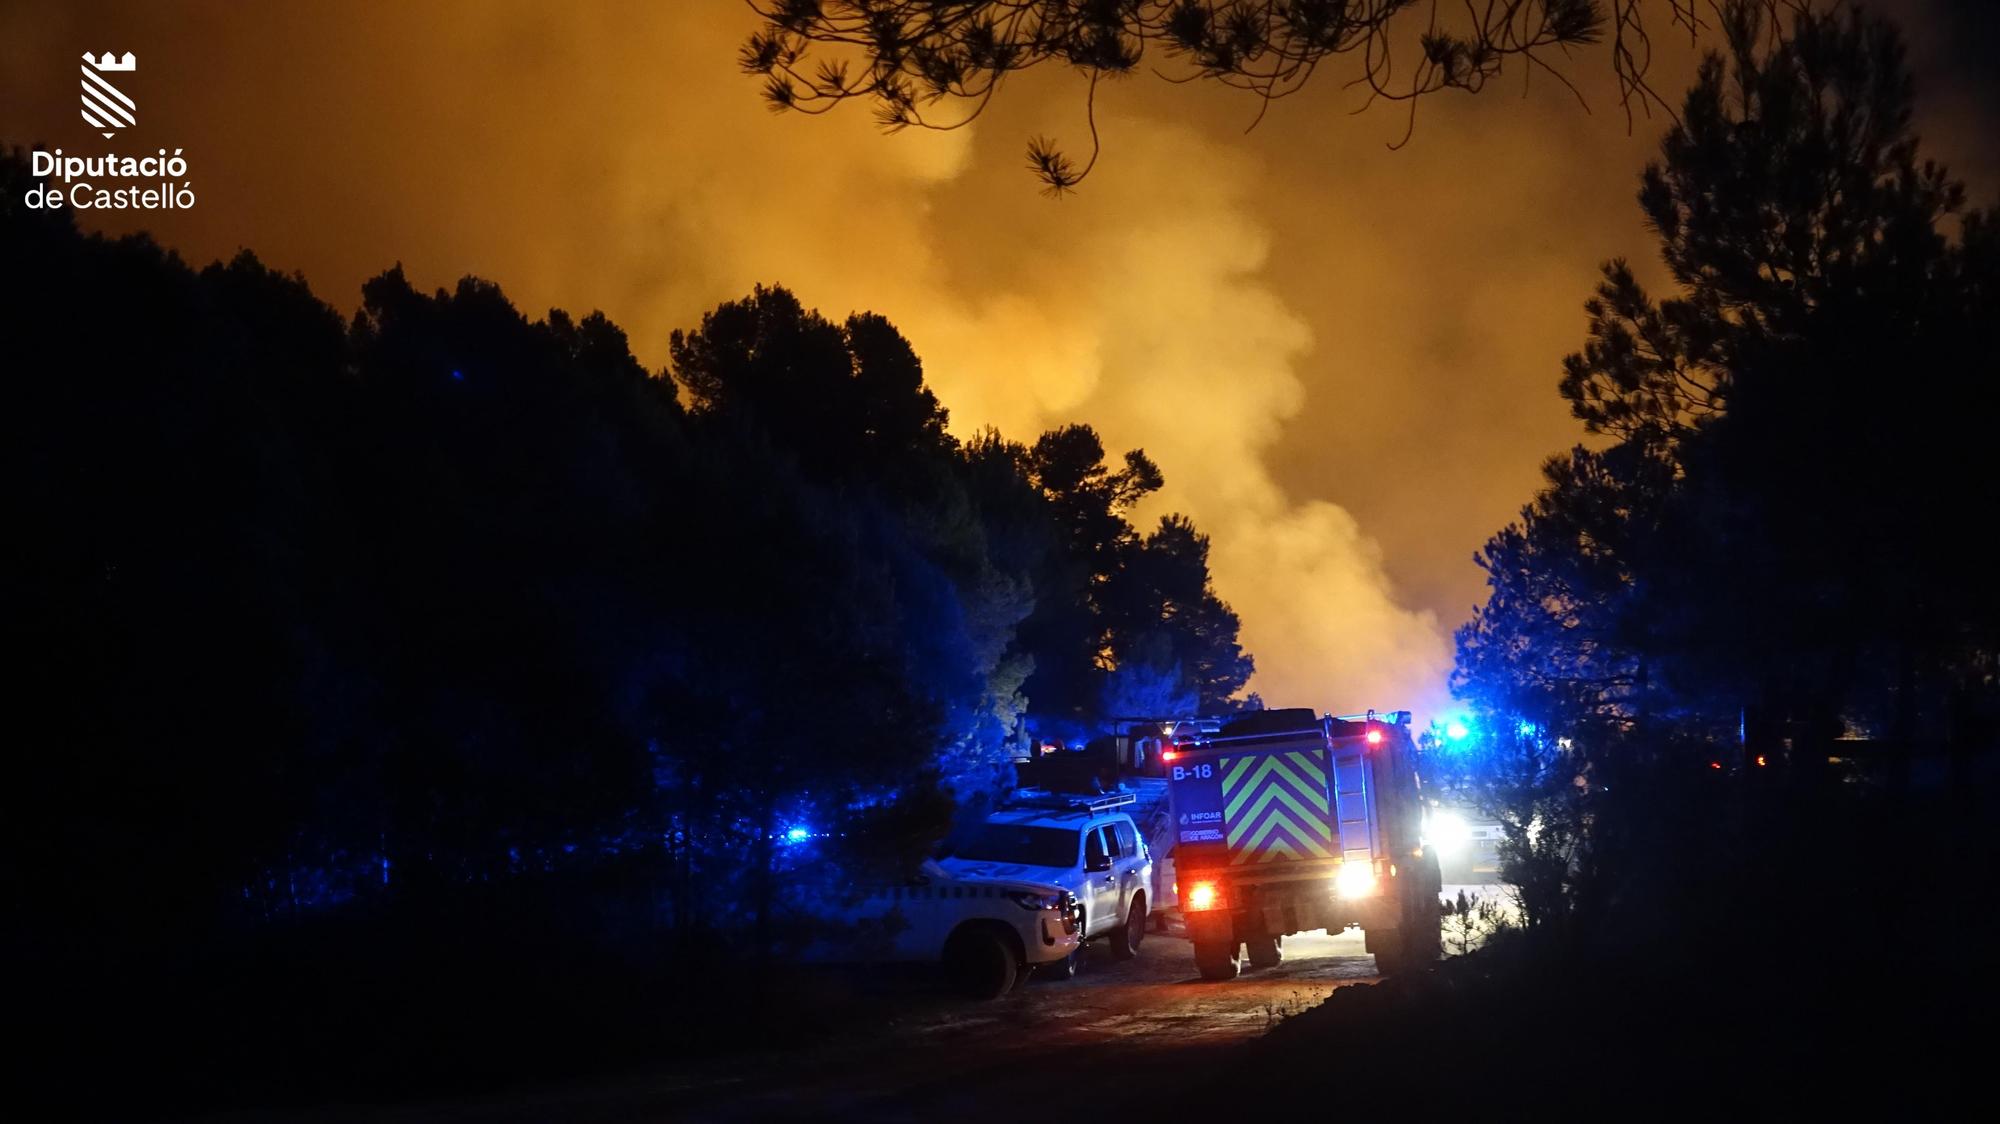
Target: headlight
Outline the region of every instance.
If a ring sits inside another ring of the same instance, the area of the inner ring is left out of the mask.
[[[1352,862],[1342,865],[1335,879],[1335,888],[1338,896],[1344,899],[1355,899],[1369,896],[1375,892],[1377,884],[1376,876],[1371,864]]]
[[[1205,911],[1215,909],[1220,903],[1220,896],[1214,882],[1203,881],[1192,884],[1182,904],[1186,911]]]
[[[1021,891],[1008,891],[1003,895],[1024,909],[1031,911],[1062,908],[1062,894],[1043,894]]]
[[[1426,836],[1431,846],[1442,855],[1450,856],[1460,854],[1469,846],[1472,836],[1471,827],[1457,811],[1439,810],[1430,816],[1426,831]]]

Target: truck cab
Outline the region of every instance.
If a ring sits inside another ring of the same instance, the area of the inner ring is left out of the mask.
[[[1132,794],[1089,796],[1031,792],[1019,794],[1010,804],[954,836],[940,865],[957,877],[1024,880],[1057,886],[1075,896],[1082,912],[1081,935],[1084,940],[1104,940],[1119,959],[1135,956],[1144,936],[1150,904],[1153,859],[1150,848],[1126,809],[1136,800]]]
[[[1283,935],[1359,926],[1385,975],[1437,959],[1439,952],[1440,877],[1437,857],[1423,838],[1423,799],[1408,711],[1324,717],[1303,709],[1253,712],[1177,742],[1163,752],[1176,831],[1175,874],[1180,906],[1203,978],[1233,979],[1245,958],[1253,968],[1278,964]]]

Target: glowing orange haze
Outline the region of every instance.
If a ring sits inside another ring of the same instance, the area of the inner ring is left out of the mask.
[[[12,8],[0,18],[0,137],[92,154],[183,147],[199,199],[194,211],[104,222],[110,231],[147,227],[196,263],[247,247],[276,268],[303,270],[321,296],[351,309],[362,280],[399,260],[420,285],[446,285],[467,272],[499,281],[523,310],[601,308],[628,329],[643,360],[660,365],[669,331],[760,281],[784,283],[832,315],[863,307],[889,315],[914,342],[960,433],[991,425],[1022,439],[1063,420],[1091,421],[1115,448],[1142,444],[1165,469],[1169,486],[1145,517],[1182,509],[1214,536],[1214,572],[1261,667],[1254,685],[1274,704],[1347,708],[1443,705],[1449,631],[1481,596],[1471,554],[1534,490],[1539,460],[1581,437],[1553,390],[1559,358],[1581,341],[1583,300],[1606,256],[1652,257],[1631,196],[1660,124],[1641,119],[1629,137],[1595,55],[1573,67],[1597,112],[1586,116],[1557,85],[1424,102],[1410,148],[1387,151],[1404,126],[1396,109],[1346,117],[1355,100],[1331,81],[1275,108],[1254,134],[1240,135],[1255,106],[1215,87],[1136,80],[1099,93],[1108,152],[1080,195],[1055,203],[1038,195],[1021,156],[1032,133],[1082,140],[1081,79],[1056,72],[1019,77],[973,130],[881,137],[860,105],[823,119],[770,115],[732,60],[752,17],[736,3],[702,4],[366,6],[355,11],[227,4]],[[74,60],[82,50],[136,51],[139,126],[105,143],[77,115]],[[1683,88],[1693,56],[1665,45],[1654,75],[1662,91]]]

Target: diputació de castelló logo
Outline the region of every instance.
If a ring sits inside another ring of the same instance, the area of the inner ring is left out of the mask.
[[[114,152],[93,156],[66,155],[61,147],[52,151],[37,149],[31,153],[32,185],[24,200],[31,209],[60,208],[66,204],[76,210],[170,210],[191,208],[196,200],[182,149],[159,148],[154,156],[122,156]],[[109,140],[119,131],[138,127],[136,99],[110,77],[137,72],[137,59],[130,50],[119,56],[107,51],[95,57],[89,52],[82,53],[80,118]],[[148,181],[139,184],[108,182],[136,180]]]

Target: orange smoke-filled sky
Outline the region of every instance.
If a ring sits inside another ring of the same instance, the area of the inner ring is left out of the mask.
[[[1325,79],[1244,132],[1256,104],[1216,85],[1135,78],[1099,90],[1105,156],[1079,194],[1046,200],[1023,165],[1025,139],[1043,132],[1083,145],[1083,78],[1052,68],[1012,78],[988,115],[959,133],[880,135],[860,104],[819,119],[769,113],[734,58],[755,17],[733,0],[676,3],[479,3],[11,5],[0,12],[0,139],[87,155],[184,149],[198,201],[192,210],[84,216],[87,229],[148,230],[196,264],[249,247],[273,267],[304,272],[322,297],[351,312],[362,280],[399,261],[418,284],[443,286],[470,272],[499,282],[524,311],[602,309],[627,329],[643,361],[662,365],[668,333],[758,282],[781,282],[832,316],[863,308],[886,314],[911,338],[960,433],[993,424],[1018,439],[1067,420],[1094,423],[1114,448],[1145,446],[1169,481],[1142,516],[1181,509],[1212,534],[1219,592],[1240,611],[1268,702],[1336,708],[1443,705],[1450,632],[1483,594],[1472,552],[1532,494],[1542,458],[1581,439],[1554,387],[1561,356],[1579,345],[1598,263],[1620,254],[1650,269],[1654,253],[1632,197],[1665,118],[1638,119],[1629,134],[1600,51],[1569,65],[1593,112],[1546,76],[1422,102],[1412,143],[1390,152],[1405,123],[1394,107],[1348,117],[1358,98]],[[1960,47],[1935,3],[1894,3],[1910,31],[1933,148],[1979,185],[1994,183],[1995,154],[1974,122],[1990,89],[1961,76]],[[106,142],[78,117],[75,68],[81,51],[135,52],[139,125]],[[1676,101],[1696,58],[1684,39],[1659,34],[1654,83]]]

